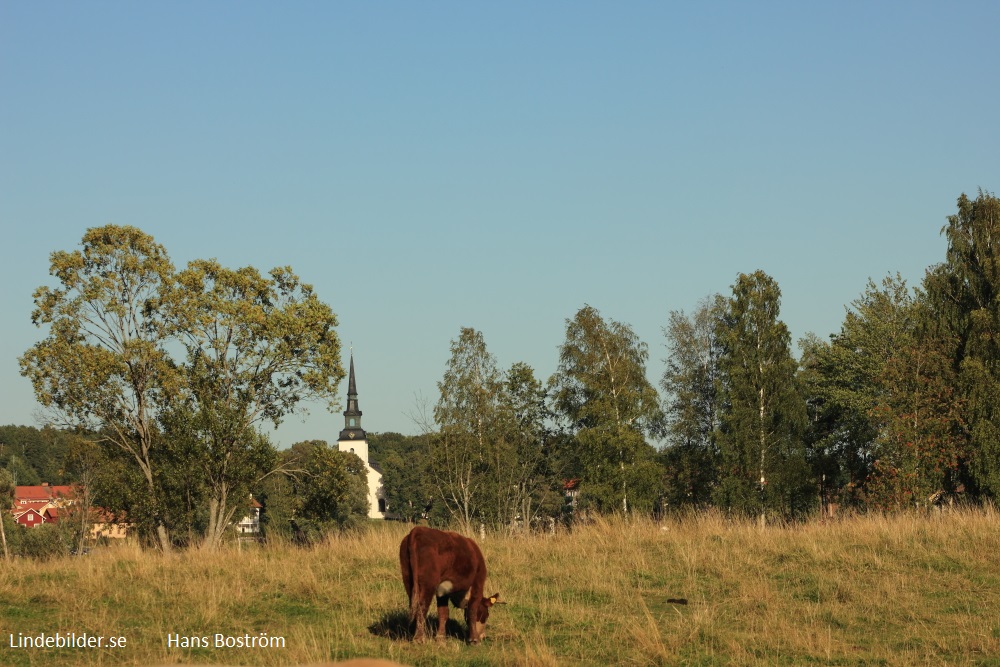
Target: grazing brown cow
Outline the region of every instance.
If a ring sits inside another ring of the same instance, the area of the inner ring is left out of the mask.
[[[476,644],[485,637],[485,627],[491,606],[499,600],[499,593],[487,598],[483,594],[487,572],[484,558],[477,544],[472,540],[456,533],[417,526],[403,539],[400,548],[400,562],[404,586],[409,597],[411,622],[416,622],[414,641],[424,641],[426,618],[432,597],[437,597],[438,622],[437,639],[444,639],[449,612],[448,605],[449,599],[456,607],[464,609],[470,643]]]

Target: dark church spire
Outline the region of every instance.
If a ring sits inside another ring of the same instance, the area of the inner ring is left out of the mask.
[[[355,378],[355,374],[353,358],[353,352],[350,358],[349,382],[348,393],[348,397],[354,397],[356,400],[357,392]]]
[[[361,420],[362,412],[358,407],[358,401],[353,356],[352,352],[350,360],[349,381],[347,399],[347,408],[343,414],[345,418],[345,428],[341,432],[339,436],[339,441],[352,440],[366,440],[366,433],[361,427]]]

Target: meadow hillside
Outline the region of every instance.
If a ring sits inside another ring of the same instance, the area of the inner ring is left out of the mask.
[[[405,638],[406,600],[398,570],[398,545],[408,527],[391,523],[307,549],[281,545],[205,552],[194,550],[165,555],[130,547],[110,548],[82,557],[39,562],[0,562],[0,663],[20,666],[185,664],[288,665],[360,656],[386,657],[411,665],[649,665],[653,664],[720,665],[830,664],[847,665],[1000,665],[1000,514],[987,510],[926,515],[872,516],[762,528],[709,514],[664,522],[607,521],[552,535],[488,537],[481,542],[490,570],[488,593],[499,591],[508,603],[493,610],[484,645],[467,647],[457,636],[465,631],[462,619],[447,642],[414,645]],[[16,644],[42,633],[126,639],[125,648],[25,648]],[[215,648],[217,633],[230,641],[285,643],[271,648]],[[686,606],[667,601],[686,597]],[[204,639],[208,648],[190,647]]]

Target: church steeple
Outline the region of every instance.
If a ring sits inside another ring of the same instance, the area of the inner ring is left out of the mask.
[[[362,440],[366,440],[366,433],[361,427],[361,420],[362,412],[358,407],[358,398],[356,384],[354,364],[352,352],[350,361],[349,380],[347,399],[347,408],[343,414],[345,418],[345,428],[341,432],[339,436],[339,441]]]
[[[361,419],[362,413],[358,406],[358,396],[353,355],[353,350],[350,359],[347,398],[347,408],[343,413],[345,420],[345,428],[340,432],[337,447],[338,451],[356,455],[364,464],[367,478],[369,518],[386,518],[387,507],[382,474],[377,465],[369,460],[367,434],[361,427]]]

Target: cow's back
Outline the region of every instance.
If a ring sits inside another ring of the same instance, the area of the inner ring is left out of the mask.
[[[481,589],[485,582],[486,574],[485,562],[482,554],[475,542],[457,533],[438,530],[422,526],[413,528],[400,544],[400,561],[403,581],[408,595],[412,597],[414,584],[424,590],[434,590],[444,581],[450,582],[453,590]]]

